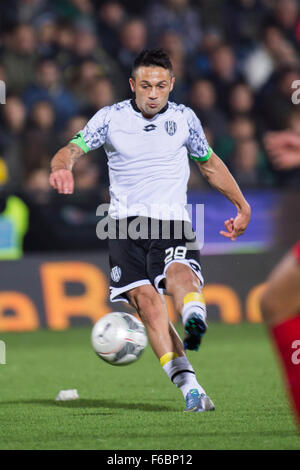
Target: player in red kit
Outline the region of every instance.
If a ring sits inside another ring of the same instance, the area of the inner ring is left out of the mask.
[[[298,424],[300,430],[300,241],[294,247],[283,259],[270,275],[265,292],[263,294],[261,301],[261,305],[264,319],[269,328],[276,347],[283,362],[287,385],[296,413]]]
[[[268,280],[266,289],[262,296],[261,302],[261,306],[264,319],[270,330],[270,332],[283,363],[287,387],[296,413],[296,417],[300,430],[300,240],[272,272]],[[265,138],[265,145],[271,159],[275,167],[279,169],[286,170],[300,167],[300,136],[290,131],[283,131],[267,134]]]

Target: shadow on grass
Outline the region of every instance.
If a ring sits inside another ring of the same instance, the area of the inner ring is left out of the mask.
[[[86,399],[81,399],[69,401],[58,401],[46,399],[33,399],[29,400],[21,400],[0,402],[0,406],[7,405],[38,405],[55,407],[59,407],[75,409],[101,408],[112,409],[124,409],[134,411],[134,410],[156,412],[176,412],[181,411],[180,409],[173,407],[161,405],[154,405],[147,403],[129,403],[119,402],[112,400]]]
[[[224,441],[225,443],[227,439],[232,438],[241,439],[254,438],[272,438],[279,437],[283,439],[291,437],[298,437],[297,431],[287,430],[277,430],[263,431],[257,430],[249,431],[245,430],[240,432],[236,431],[211,431],[213,432],[202,431],[198,436],[194,433],[188,432],[180,433],[176,432],[176,438],[182,438],[191,437],[195,440],[192,442],[199,441],[199,446],[203,443],[203,439],[208,438],[210,443],[215,437],[217,439],[221,437],[226,439]],[[135,433],[126,433],[126,439],[149,438],[150,436],[149,432],[145,433],[141,432],[138,437]],[[163,433],[155,432],[151,435],[158,439],[170,438],[170,433]],[[105,436],[107,439],[119,437],[120,438],[125,437],[120,435],[112,433],[106,433]],[[241,447],[240,442],[238,448],[248,448],[245,444]],[[296,449],[300,449],[300,443],[298,448]],[[259,447],[263,449],[263,446]],[[203,447],[199,447],[199,451],[200,449]]]

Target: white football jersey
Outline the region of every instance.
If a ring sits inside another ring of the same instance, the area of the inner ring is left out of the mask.
[[[127,100],[103,108],[94,115],[87,124],[71,141],[81,147],[85,153],[98,148],[103,145],[108,158],[110,185],[110,195],[111,199],[109,212],[112,217],[117,219],[137,215],[161,219],[180,220],[190,220],[185,207],[187,200],[187,185],[190,173],[188,157],[201,162],[207,161],[212,153],[205,136],[200,122],[193,111],[188,107],[170,102],[157,114],[152,119],[146,119],[138,109],[134,100]]]

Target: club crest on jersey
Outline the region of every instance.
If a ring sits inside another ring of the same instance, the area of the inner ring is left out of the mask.
[[[177,128],[177,124],[173,121],[166,121],[165,124],[165,129],[167,133],[171,136],[173,136],[176,132]]]
[[[121,277],[121,268],[118,266],[116,266],[112,268],[111,273],[111,277],[114,282],[119,282],[119,281]]]

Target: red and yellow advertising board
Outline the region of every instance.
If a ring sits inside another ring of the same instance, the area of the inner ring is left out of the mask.
[[[42,327],[46,327],[55,330],[63,330],[75,324],[93,323],[102,316],[113,310],[131,311],[125,303],[113,304],[109,302],[109,271],[107,255],[104,253],[82,255],[75,254],[66,256],[29,256],[19,261],[6,261],[0,262],[1,279],[0,284],[0,331],[32,331]],[[211,256],[202,257],[202,268],[206,283],[204,290],[210,321],[222,321],[232,325],[243,321],[261,322],[261,315],[259,304],[259,298],[264,288],[264,284],[267,274],[280,258],[281,253],[259,254]],[[176,324],[177,318],[170,298],[166,297],[170,317]]]

